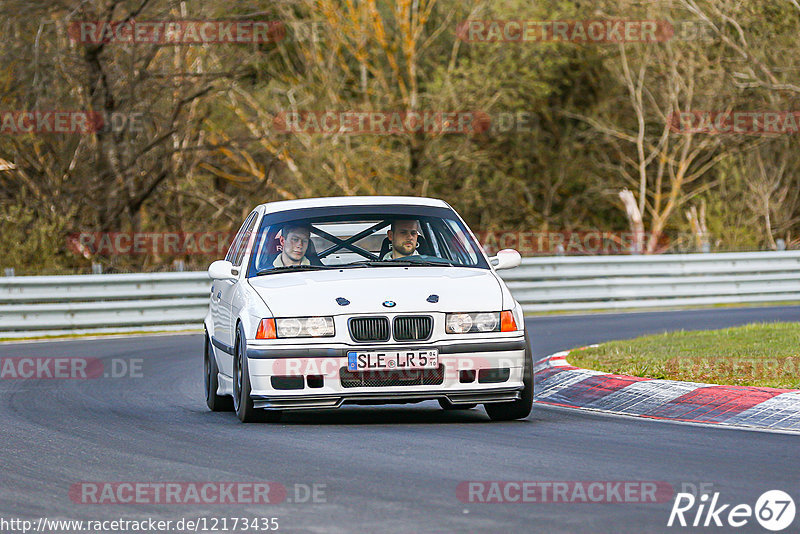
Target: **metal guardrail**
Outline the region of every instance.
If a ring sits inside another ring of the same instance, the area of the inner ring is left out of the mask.
[[[800,251],[774,252],[664,255],[658,256],[613,256],[526,258],[519,268],[501,273],[515,297],[530,312],[666,307],[722,304],[783,302],[800,300]]]
[[[524,259],[519,268],[500,273],[526,312],[564,311],[800,301],[800,251],[642,256],[546,257]],[[0,338],[76,333],[198,329],[207,310],[210,282],[205,272],[16,277],[0,278]]]
[[[0,278],[0,339],[9,338],[78,333],[96,333],[165,330],[195,330],[202,327],[202,321],[208,309],[211,282],[205,271],[169,273],[13,277]]]

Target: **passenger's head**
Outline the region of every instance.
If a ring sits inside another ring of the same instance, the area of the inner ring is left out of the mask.
[[[418,238],[421,234],[421,228],[419,222],[414,219],[392,221],[391,229],[387,231],[387,236],[392,244],[393,257],[399,257],[410,256],[415,252],[418,242]]]
[[[286,265],[299,264],[302,260],[308,248],[310,239],[310,226],[300,223],[290,223],[283,228],[281,233],[280,242],[282,248],[283,262]]]

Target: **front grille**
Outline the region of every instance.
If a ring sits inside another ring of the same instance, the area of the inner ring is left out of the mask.
[[[395,340],[400,341],[420,341],[428,339],[431,334],[433,323],[432,317],[428,316],[399,316],[394,319],[393,328],[393,335]]]
[[[350,333],[353,340],[361,342],[382,341],[389,341],[389,320],[385,317],[358,317],[350,319],[349,324]]]
[[[340,368],[340,378],[342,387],[346,388],[363,387],[386,387],[428,385],[442,385],[444,378],[445,366],[441,365],[436,369],[377,371],[362,371],[356,372],[350,371],[345,367]]]

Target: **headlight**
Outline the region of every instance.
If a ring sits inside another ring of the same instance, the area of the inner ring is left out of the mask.
[[[315,337],[326,337],[334,335],[334,324],[333,317],[304,317],[300,318],[294,318],[276,319],[277,335],[278,338]]]
[[[498,321],[499,317],[497,313],[480,313],[475,316],[474,323],[475,326],[479,332],[491,332],[496,330],[498,325]]]
[[[332,317],[311,317],[306,320],[305,330],[310,336],[317,337],[334,336],[334,325]]]
[[[278,319],[277,323],[278,329],[278,337],[296,337],[300,336],[303,329],[303,324],[298,318],[289,318],[287,319]]]
[[[446,332],[453,334],[471,333],[482,332],[481,333],[499,331],[500,317],[500,312],[483,313],[459,313],[447,314],[446,319]]]
[[[452,334],[475,333],[500,332],[516,331],[517,327],[511,311],[505,311],[501,312],[454,313],[446,314],[446,333]]]
[[[260,326],[256,337],[258,339],[292,338],[309,337],[327,337],[334,336],[335,334],[333,317],[300,317],[294,318],[263,319],[261,323],[266,326]],[[274,334],[270,337],[267,325],[274,320],[275,330]],[[260,335],[262,330],[264,331],[264,336]]]
[[[452,314],[447,314],[446,319],[446,331],[449,333],[465,333],[471,331],[474,323],[472,314],[464,313],[456,313]]]

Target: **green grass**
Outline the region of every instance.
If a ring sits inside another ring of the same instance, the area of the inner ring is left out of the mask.
[[[605,343],[595,348],[571,351],[567,359],[571,365],[611,373],[653,378],[733,385],[800,389],[800,323],[761,323],[719,330],[686,332],[681,331]]]

